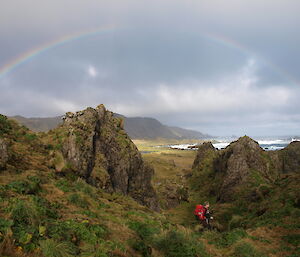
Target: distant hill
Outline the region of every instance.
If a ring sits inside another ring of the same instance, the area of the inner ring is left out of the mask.
[[[58,124],[62,123],[62,117],[64,116],[48,117],[44,118],[34,117],[28,118],[18,115],[16,116],[12,116],[8,118],[10,118],[16,120],[23,125],[27,127],[31,130],[37,132],[41,132],[41,131],[45,132],[55,128],[59,125]]]
[[[131,138],[138,139],[153,139],[157,138],[176,139],[198,139],[211,137],[209,135],[196,131],[181,128],[177,127],[171,127],[163,124],[157,120],[153,118],[143,117],[126,117],[119,114],[114,114],[118,117],[122,117],[124,119],[125,125],[124,124],[125,129]]]
[[[171,139],[200,139],[212,137],[210,135],[201,133],[197,131],[185,129],[177,127],[173,127],[165,125],[153,118],[143,117],[126,117],[119,114],[115,114],[116,117],[120,117],[124,119],[124,127],[129,136],[133,139],[154,139],[158,138]],[[33,131],[39,132],[40,130],[45,132],[55,128],[62,122],[62,116],[51,117],[41,118],[27,118],[20,115],[9,117],[16,120]]]

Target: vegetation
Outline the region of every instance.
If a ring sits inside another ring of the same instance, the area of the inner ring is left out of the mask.
[[[265,257],[267,256],[263,254],[256,250],[254,246],[252,244],[244,242],[240,242],[235,246],[233,256],[240,257]]]
[[[74,256],[75,253],[73,248],[68,244],[65,242],[58,242],[52,239],[46,239],[39,242],[41,249],[41,250],[45,257],[69,257]]]
[[[196,236],[178,231],[174,230],[170,230],[157,241],[157,245],[159,249],[161,249],[166,257],[188,257],[201,256],[206,257],[210,255],[207,253],[203,243],[198,241]]]
[[[63,157],[55,155],[55,151],[60,151],[67,132],[62,129],[54,130],[46,134],[35,134],[0,114],[0,138],[4,137],[9,143],[9,158],[6,169],[0,172],[0,256],[57,257],[79,256],[84,257],[134,256],[175,257],[220,256],[253,257],[276,256],[299,256],[299,218],[300,214],[299,205],[299,175],[295,174],[286,175],[271,182],[254,171],[250,183],[250,188],[255,188],[255,201],[237,199],[229,203],[219,203],[214,191],[222,177],[213,173],[211,162],[214,158],[213,154],[202,164],[202,168],[193,170],[193,181],[188,180],[196,152],[153,147],[167,142],[151,142],[139,141],[137,145],[147,163],[151,164],[155,169],[153,185],[158,193],[159,200],[163,208],[161,213],[154,212],[134,201],[129,197],[116,193],[109,192],[91,185],[74,173],[70,165],[65,162],[61,170],[57,168]],[[215,229],[211,231],[203,230],[193,217],[194,205],[208,199],[211,203],[215,219],[212,223]],[[126,148],[129,140],[125,135],[119,135],[117,141]],[[75,135],[77,143],[85,139],[83,135]],[[119,120],[117,126],[122,126]]]
[[[220,203],[215,196],[215,189],[222,179],[222,177],[215,174],[211,166],[214,158],[214,152],[209,156],[203,161],[200,168],[193,170],[193,181],[187,181],[181,180],[189,189],[189,202],[182,202],[174,208],[164,211],[164,213],[172,223],[184,225],[187,228],[192,230],[199,239],[205,243],[207,252],[217,256],[297,256],[299,253],[299,241],[298,237],[300,225],[299,222],[299,189],[300,177],[296,174],[292,174],[279,177],[272,183],[253,170],[250,189],[256,188],[256,200],[250,202],[246,199],[237,200],[231,203]],[[189,174],[195,155],[195,151],[184,151],[159,148],[152,151],[154,145],[161,145],[157,142],[145,142],[138,141],[138,148],[145,151],[143,157],[155,167],[154,184],[162,202],[165,198],[165,194],[160,194],[161,188],[167,183],[164,181],[175,181],[175,185],[180,182],[178,174]],[[198,232],[200,227],[195,221],[192,213],[195,205],[206,200],[210,200],[213,215],[215,219],[212,224],[217,230],[211,231]],[[269,156],[264,156],[268,161]],[[157,185],[160,181],[162,184]]]

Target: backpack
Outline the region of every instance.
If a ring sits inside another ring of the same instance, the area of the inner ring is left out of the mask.
[[[198,217],[199,220],[205,220],[205,216],[204,216],[206,211],[205,207],[202,205],[196,205],[196,207],[194,211],[194,215]]]

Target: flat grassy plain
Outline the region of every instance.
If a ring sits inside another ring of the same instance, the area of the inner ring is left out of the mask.
[[[172,149],[166,146],[170,144],[177,144],[192,143],[196,141],[154,141],[138,140],[134,140],[134,142],[143,156],[143,159],[153,165],[155,170],[154,183],[159,182],[164,179],[175,179],[178,174],[186,174],[191,172],[192,165],[196,155],[196,150],[184,150]]]
[[[160,140],[151,141],[143,140],[134,140],[134,142],[143,156],[143,159],[154,167],[155,172],[152,181],[152,183],[158,195],[161,206],[166,206],[167,198],[173,198],[169,194],[170,191],[183,188],[188,188],[187,178],[192,171],[192,167],[197,151],[195,150],[185,150],[171,149],[166,145],[175,144],[202,143],[202,141],[182,140],[170,140],[172,141]],[[192,212],[193,204],[186,201],[182,201],[169,208],[164,209],[163,212],[168,218],[168,220],[174,224],[179,224],[184,226],[195,227],[195,221]]]

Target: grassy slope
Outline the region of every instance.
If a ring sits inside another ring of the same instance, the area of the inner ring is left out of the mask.
[[[58,140],[52,141],[53,135],[42,134],[36,134],[12,121],[8,121],[4,116],[0,116],[0,136],[9,141],[10,159],[5,170],[0,171],[0,256],[42,256],[51,257],[60,256],[64,257],[73,256],[93,256],[97,257],[114,256],[190,256],[202,255],[206,256],[203,244],[188,230],[168,221],[163,214],[156,213],[137,203],[130,198],[119,194],[109,194],[99,189],[94,188],[70,172],[55,172],[53,161],[49,156],[52,151],[60,147],[59,142],[60,135],[56,135]]]
[[[175,208],[158,214],[138,204],[130,198],[117,194],[108,194],[87,184],[72,173],[56,173],[49,159],[50,152],[59,146],[60,135],[55,136],[57,140],[48,140],[54,135],[36,134],[0,116],[0,136],[9,140],[11,157],[6,170],[0,171],[0,256],[44,256],[48,257],[61,256],[171,256],[267,256],[298,256],[297,246],[299,242],[299,203],[296,202],[299,185],[299,177],[288,176],[279,181],[261,201],[261,205],[269,208],[263,215],[255,216],[243,206],[235,206],[214,204],[215,216],[225,231],[221,233],[215,231],[200,233],[192,213],[195,203],[204,199],[205,190],[200,194],[199,188],[190,191],[190,202],[184,202]],[[177,184],[185,184],[182,175],[190,173],[195,154],[193,151],[183,151],[158,148],[156,151],[142,156],[155,167],[154,187],[160,192],[160,186],[171,181]],[[140,150],[151,151],[153,145],[167,143],[165,142],[139,142],[138,146]],[[278,203],[285,207],[278,209]],[[160,193],[160,198],[164,200],[164,195]]]

